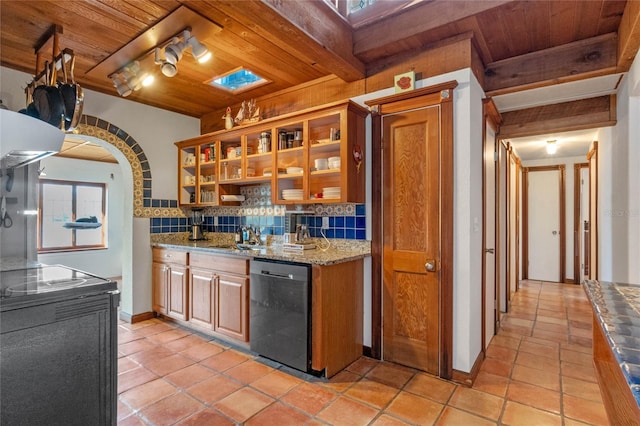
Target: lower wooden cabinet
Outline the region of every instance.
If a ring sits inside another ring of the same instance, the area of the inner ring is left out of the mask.
[[[189,319],[188,298],[188,282],[187,253],[175,250],[153,248],[153,255],[152,278],[152,290],[153,294],[152,299],[153,310],[159,313],[178,319],[187,321]]]
[[[215,303],[214,301],[216,276],[213,271],[192,267],[190,270],[190,286],[191,322],[201,326],[213,329],[213,315]]]
[[[249,326],[248,322],[249,314],[248,310],[249,302],[249,278],[240,276],[222,275],[218,276],[216,289],[215,329],[218,332],[243,341],[249,342]]]
[[[249,342],[249,259],[237,256],[229,256],[192,252],[190,256],[189,275],[189,301],[190,323],[216,332],[242,342]]]

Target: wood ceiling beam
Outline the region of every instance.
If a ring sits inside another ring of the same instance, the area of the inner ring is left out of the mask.
[[[599,36],[499,61],[488,64],[485,70],[484,88],[488,96],[493,96],[592,77],[610,74],[617,72],[617,36],[614,32]]]
[[[618,31],[619,40],[618,45],[618,72],[624,72],[628,71],[640,47],[640,2],[636,1],[627,1],[620,24]]]
[[[266,37],[269,41],[314,65],[320,66],[346,81],[355,81],[365,77],[365,65],[352,54],[353,36],[351,26],[324,2],[304,1],[258,0],[260,1],[244,1],[239,8],[235,2],[232,7],[225,7],[224,12],[241,22],[245,21],[247,16],[259,17],[251,23],[252,30]],[[214,3],[214,7],[223,7]]]
[[[505,112],[501,114],[503,119],[499,132],[499,137],[505,139],[545,134],[611,126],[617,124],[616,95],[606,95],[598,97],[537,107],[530,108],[514,111]]]
[[[353,54],[357,56],[369,51],[383,49],[408,38],[469,17],[512,2],[513,0],[460,1],[453,2],[449,0],[435,0],[431,1],[424,1],[393,16],[356,30],[354,34]]]

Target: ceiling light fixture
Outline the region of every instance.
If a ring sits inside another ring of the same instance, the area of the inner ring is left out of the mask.
[[[150,73],[140,69],[140,65],[138,61],[135,61],[110,76],[117,91],[120,96],[127,97],[134,91],[138,90],[142,87],[146,87],[152,84],[154,80],[154,76]]]
[[[161,73],[168,77],[173,77],[178,73],[177,64],[181,59],[185,50],[190,49],[192,55],[200,63],[204,63],[212,57],[212,53],[194,36],[191,35],[191,28],[188,27],[169,40],[155,46],[152,50],[148,51],[119,70],[109,75],[117,92],[120,96],[127,97],[134,91],[152,84],[154,80],[153,74],[147,71],[142,70],[140,62],[153,52],[155,56],[154,63],[160,65]]]
[[[556,153],[557,149],[556,140],[548,140],[546,145],[546,149],[547,153],[551,155]]]
[[[164,59],[161,58],[161,49],[158,47],[155,48],[155,63],[160,65],[162,73],[168,77],[174,77],[177,73],[177,64],[181,59],[185,50],[190,47],[192,56],[197,59],[199,63],[203,63],[209,60],[212,56],[211,52],[194,36],[191,36],[190,29],[185,29],[182,33],[182,40],[177,36],[173,37],[170,43],[164,47],[163,51],[164,55]]]

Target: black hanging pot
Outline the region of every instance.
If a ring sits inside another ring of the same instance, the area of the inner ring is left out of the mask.
[[[64,102],[59,89],[55,85],[55,74],[50,69],[48,62],[45,63],[46,83],[35,87],[33,94],[33,103],[40,119],[58,128],[62,128],[65,114],[64,111]]]
[[[83,92],[81,86],[75,83],[74,76],[75,56],[71,53],[71,61],[69,74],[67,73],[65,56],[67,55],[64,51],[61,56],[61,64],[63,71],[64,79],[64,83],[59,83],[58,87],[59,87],[62,98],[64,102],[65,130],[70,131],[75,129],[79,122],[82,114],[83,104]]]

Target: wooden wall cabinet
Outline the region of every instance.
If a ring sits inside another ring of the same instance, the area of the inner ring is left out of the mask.
[[[365,201],[365,121],[368,110],[350,101],[343,101],[261,121],[257,123],[216,132],[176,143],[178,150],[178,179],[179,205],[184,206],[200,206],[234,204],[233,202],[223,202],[221,196],[240,193],[240,186],[258,183],[270,183],[272,188],[272,203],[277,204],[331,203],[361,203]],[[339,167],[316,169],[316,161],[332,157],[339,158]],[[301,196],[283,196],[282,190],[301,190]],[[334,191],[331,198],[324,198],[324,188],[339,188],[338,194]],[[265,146],[259,142],[264,135],[270,135],[270,146]],[[297,139],[285,138],[290,134],[297,135]],[[300,168],[296,172],[292,167]]]
[[[187,253],[182,251],[153,248],[153,255],[152,278],[152,295],[153,310],[171,317],[185,321],[189,319],[188,298],[189,291],[187,270]]]

